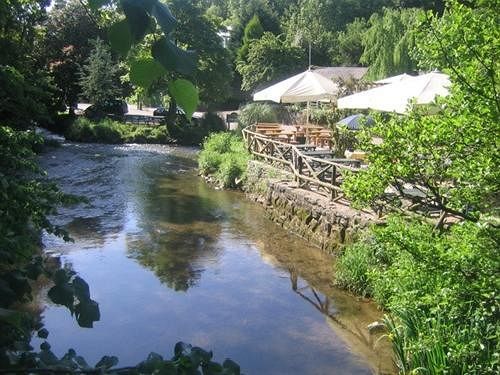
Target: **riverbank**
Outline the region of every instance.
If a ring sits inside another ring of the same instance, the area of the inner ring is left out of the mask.
[[[225,129],[223,121],[215,114],[208,113],[201,119],[195,119],[190,122],[181,117],[177,118],[175,123],[169,124],[162,123],[153,125],[126,123],[108,118],[93,121],[81,115],[75,116],[64,114],[57,117],[53,123],[43,126],[49,130],[63,136],[69,141],[87,143],[118,144],[134,143],[139,144],[171,144],[189,146],[198,146],[202,143],[203,139],[213,132],[218,132]]]
[[[366,228],[371,224],[378,221],[376,215],[369,211],[358,210],[344,204],[332,201],[326,197],[311,191],[299,188],[293,181],[293,175],[277,169],[265,163],[254,160],[249,160],[244,189],[250,199],[263,205],[269,218],[287,230],[297,235],[326,252],[332,254],[338,254],[343,246],[352,242],[358,232]]]

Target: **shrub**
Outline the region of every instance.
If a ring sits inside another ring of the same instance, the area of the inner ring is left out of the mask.
[[[200,172],[204,175],[212,174],[217,171],[222,161],[222,154],[214,151],[209,150],[205,150],[200,153],[198,160],[199,168]]]
[[[373,252],[369,246],[363,242],[354,244],[338,259],[335,277],[335,283],[339,286],[359,295],[366,296],[373,294],[369,283],[368,276],[370,268],[373,266],[374,260]]]
[[[257,122],[278,122],[278,113],[274,106],[268,104],[262,103],[251,103],[246,105],[240,109],[240,113],[238,119],[240,128],[243,128]]]
[[[200,173],[204,175],[213,175],[219,184],[226,188],[232,188],[236,187],[245,179],[246,175],[247,164],[249,159],[249,155],[245,147],[243,140],[235,135],[230,133],[217,133],[209,136],[205,141],[203,145],[203,149],[200,153],[198,161]]]
[[[373,227],[367,236],[358,243],[347,248],[337,265],[338,271],[337,284],[353,291],[372,294],[377,302],[392,312],[393,318],[389,327],[401,372],[420,371],[424,373],[442,373],[443,369],[451,373],[498,373],[498,357],[500,329],[497,323],[500,312],[500,303],[498,295],[500,260],[498,256],[499,229],[490,225],[468,222],[455,225],[446,233],[438,233],[428,224],[392,217],[385,227]]]
[[[79,117],[65,130],[65,136],[68,140],[82,142],[91,142],[117,144],[124,143],[167,143],[168,139],[167,131],[165,126],[148,127],[141,125],[124,124],[107,118],[99,121],[95,122],[83,117]]]

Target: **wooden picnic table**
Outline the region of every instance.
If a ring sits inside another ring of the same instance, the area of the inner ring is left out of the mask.
[[[311,156],[317,158],[332,158],[333,154],[331,151],[327,150],[317,150],[313,151],[304,151],[303,153],[304,155]]]
[[[295,147],[302,151],[306,151],[304,152],[311,151],[315,151],[316,149],[316,145],[312,144],[297,144],[299,145],[295,145]]]

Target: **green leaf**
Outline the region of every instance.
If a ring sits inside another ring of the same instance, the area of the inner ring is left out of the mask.
[[[160,368],[163,367],[164,360],[162,356],[156,353],[152,352],[148,355],[148,356],[146,360],[140,363],[137,367],[139,372],[142,373],[153,373]]]
[[[162,65],[155,60],[151,58],[147,58],[145,59],[137,60],[132,63],[130,69],[130,81],[134,84],[138,86],[142,87],[146,89],[157,79],[166,72]]]
[[[118,364],[118,358],[115,356],[103,356],[99,362],[94,366],[97,368],[108,369]]]
[[[190,75],[194,73],[196,69],[196,55],[194,51],[183,50],[178,47],[170,40],[166,38],[162,38],[153,44],[152,49],[152,56],[165,67],[165,69],[188,75]]]
[[[67,283],[70,279],[72,275],[71,272],[68,271],[64,269],[58,269],[52,278],[55,284],[58,285],[62,285]]]
[[[168,35],[174,28],[177,22],[171,13],[167,5],[158,1],[154,5],[152,10],[152,14],[156,19],[158,23],[161,27],[165,35]]]
[[[126,0],[122,0],[121,3],[124,13],[126,16],[133,42],[138,42],[142,40],[147,33],[151,26],[151,19],[148,13],[148,8],[151,9],[152,2],[150,1]]]
[[[192,115],[196,109],[199,101],[198,90],[190,81],[183,79],[177,79],[177,80],[169,82],[168,86],[169,90],[169,94],[173,97],[179,106],[185,111],[187,119],[191,119]]]
[[[126,20],[122,20],[113,24],[108,30],[108,36],[112,49],[119,53],[123,56],[126,56],[132,45],[132,36],[130,30],[129,24]]]

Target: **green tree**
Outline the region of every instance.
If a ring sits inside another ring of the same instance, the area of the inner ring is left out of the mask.
[[[103,34],[94,19],[90,18],[88,11],[80,1],[73,0],[54,5],[54,10],[51,10],[45,23],[45,34],[41,46],[41,56],[48,68],[54,83],[58,89],[58,100],[70,108],[77,100],[80,92],[79,75],[80,68],[88,58],[93,48],[92,41]]]
[[[87,60],[85,65],[81,69],[79,82],[82,90],[82,95],[93,104],[100,104],[118,97],[121,92],[118,78],[119,68],[117,64],[113,59],[109,50],[102,40],[98,38],[94,43],[94,48]]]
[[[269,0],[231,0],[229,3],[229,11],[230,17],[227,22],[232,28],[230,44],[230,49],[234,52],[235,56],[242,43],[243,35],[245,27],[254,15],[257,15],[264,30],[275,34],[279,34],[281,30],[277,16],[271,7]]]
[[[383,13],[377,13],[372,15],[369,20],[369,27],[362,40],[364,51],[360,59],[361,63],[366,64],[369,68],[366,77],[372,79],[380,79],[385,77],[415,70],[417,63],[416,59],[411,56],[416,43],[415,35],[419,17],[423,15],[423,11],[415,8],[398,10],[394,9],[384,9]]]
[[[336,34],[336,41],[330,50],[330,59],[334,65],[349,66],[357,66],[360,64],[360,60],[363,50],[362,40],[368,27],[367,22],[363,19],[356,19],[351,23],[346,25],[345,31],[341,31]]]
[[[232,69],[229,52],[222,45],[221,39],[217,34],[218,28],[205,17],[202,9],[195,0],[169,0],[169,6],[177,20],[177,26],[173,34],[179,44],[185,48],[195,50],[198,58],[198,68],[192,77],[199,90],[199,96],[202,103],[207,107],[212,108],[226,99],[230,92],[230,84],[232,77]]]
[[[500,37],[498,28],[490,27],[499,21],[498,11],[491,3],[478,0],[467,6],[454,1],[449,1],[449,7],[441,19],[430,14],[418,38],[418,44],[420,59],[424,65],[437,67],[450,74],[452,84],[450,96],[438,101],[441,111],[431,116],[426,109],[415,108],[406,116],[392,116],[388,121],[378,122],[376,126],[366,131],[362,137],[364,146],[369,153],[370,167],[345,181],[345,189],[354,200],[364,204],[371,204],[388,197],[384,193],[389,186],[393,187],[399,197],[413,201],[414,206],[429,207],[439,210],[445,215],[453,214],[475,221],[483,212],[496,212],[498,202],[500,173],[498,168],[500,155],[498,141],[500,133],[499,116],[500,110],[499,43]],[[407,184],[413,186],[419,194],[409,194]],[[372,136],[379,136],[384,142],[372,143]],[[401,201],[397,200],[387,203],[392,205]]]
[[[282,27],[289,43],[307,50],[310,42],[312,49],[312,65],[330,65],[330,49],[335,50],[336,39],[334,34],[344,30],[345,26],[357,18],[367,18],[375,12],[381,10],[383,6],[391,6],[392,0],[377,0],[373,1],[351,0],[299,0],[295,6],[291,6],[285,15],[282,20]]]
[[[238,51],[238,61],[245,61],[247,57],[248,53],[249,47],[255,40],[260,39],[264,32],[264,30],[256,13],[250,20],[245,27],[244,32],[241,48]]]
[[[257,85],[262,84],[286,77],[286,76],[299,71],[305,66],[305,57],[301,49],[287,44],[283,37],[277,36],[266,31],[261,38],[253,42],[249,49],[247,62],[238,62],[237,69],[241,75],[243,80],[241,89],[249,91],[257,87]]]

